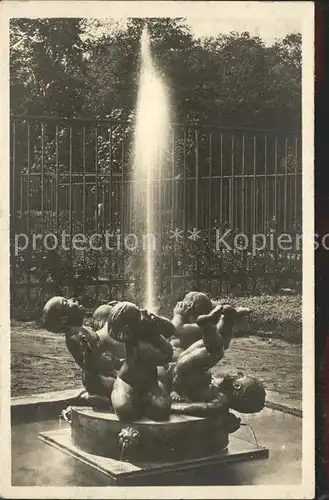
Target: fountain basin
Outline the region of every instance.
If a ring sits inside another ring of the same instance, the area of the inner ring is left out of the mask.
[[[229,438],[226,428],[226,414],[212,418],[204,418],[188,416],[180,414],[171,414],[169,420],[163,421],[156,421],[143,418],[128,424],[120,421],[114,413],[107,411],[96,411],[92,408],[72,406],[71,411],[71,419],[72,441],[79,448],[89,453],[116,459],[131,460],[135,463],[148,461],[157,462],[168,462],[198,458],[206,456],[211,456],[222,451],[228,446]],[[122,442],[120,442],[120,433],[127,429],[135,433],[135,437],[124,449],[124,453],[122,456]]]
[[[40,439],[108,477],[111,484],[141,484],[145,481],[149,482],[153,477],[157,482],[161,478],[179,474],[200,472],[222,465],[264,458],[268,458],[268,449],[242,439],[236,438],[225,431],[225,415],[214,418],[204,418],[172,414],[168,421],[158,422],[144,418],[128,424],[119,421],[115,414],[108,411],[96,411],[89,407],[71,406],[71,426],[39,433]],[[123,449],[120,440],[120,433],[127,428],[138,432],[139,438],[135,445]]]
[[[275,409],[265,408],[260,414],[243,416],[243,420],[251,424],[255,431],[260,444],[266,444],[271,451],[261,446],[257,447],[248,428],[244,427],[229,436],[229,445],[226,449],[211,457],[180,462],[139,464],[124,462],[86,453],[73,444],[71,435],[72,431],[71,426],[58,418],[62,410],[69,405],[77,405],[78,395],[81,389],[77,389],[13,399],[11,407],[12,419],[12,486],[103,486],[112,484],[133,485],[276,485],[301,485],[301,467],[302,417],[282,412]]]

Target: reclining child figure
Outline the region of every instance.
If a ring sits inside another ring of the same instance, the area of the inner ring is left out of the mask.
[[[221,360],[232,339],[234,326],[237,321],[250,313],[250,309],[242,307],[234,307],[229,304],[217,304],[201,292],[189,292],[182,301],[177,303],[175,307],[172,321],[175,326],[175,336],[171,341],[174,348],[173,362],[166,367],[159,367],[159,375],[171,393],[172,404],[172,411],[191,415],[202,416],[216,415],[228,407],[242,413],[256,413],[263,409],[265,401],[265,390],[263,384],[255,377],[246,376],[241,372],[220,378],[216,378],[208,371]]]
[[[86,391],[81,395],[81,399],[94,405],[111,405],[121,421],[132,421],[144,416],[157,420],[167,420],[170,414],[170,396],[163,384],[158,379],[157,366],[168,364],[172,358],[173,349],[170,343],[161,333],[165,333],[168,338],[174,334],[174,327],[169,320],[149,313],[128,302],[111,302],[107,320],[101,329],[96,332],[91,328],[83,325],[84,309],[75,299],[66,299],[62,297],[53,297],[45,306],[43,316],[43,324],[46,328],[56,330],[59,322],[66,319],[65,333],[66,345],[73,358],[82,370],[82,381]]]

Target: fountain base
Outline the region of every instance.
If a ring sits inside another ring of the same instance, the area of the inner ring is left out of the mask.
[[[143,418],[128,424],[121,422],[115,414],[107,410],[97,411],[91,408],[71,407],[71,421],[72,439],[75,445],[89,453],[120,460],[121,458],[137,462],[146,461],[159,462],[178,461],[184,459],[193,459],[217,453],[228,446],[228,434],[226,430],[226,414],[212,418],[204,418],[188,416],[180,414],[171,414],[169,420],[163,421],[156,421]],[[128,433],[128,444],[123,448],[120,436]]]
[[[53,431],[39,433],[39,438],[48,444],[58,449],[107,476],[110,485],[133,485],[144,484],[143,481],[148,484],[154,477],[157,482],[161,482],[161,477],[166,484],[167,478],[177,474],[191,473],[196,474],[206,469],[218,466],[259,459],[267,459],[269,454],[268,449],[259,446],[234,436],[230,436],[230,442],[227,448],[215,454],[192,460],[182,460],[178,462],[172,462],[156,463],[148,462],[135,464],[133,461],[122,461],[88,453],[82,450],[77,446],[73,442],[70,429],[61,429]]]
[[[268,458],[268,449],[225,433],[224,417],[204,418],[172,414],[168,421],[156,422],[144,418],[127,425],[119,421],[115,414],[110,412],[96,411],[88,407],[71,407],[71,428],[39,433],[39,437],[44,441],[108,476],[112,484],[132,484],[153,476],[165,476],[172,473],[183,473],[188,470],[197,470],[217,465],[262,458]],[[138,440],[123,449],[119,434],[128,427],[137,432]]]

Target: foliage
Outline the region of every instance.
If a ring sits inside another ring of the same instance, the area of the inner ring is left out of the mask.
[[[84,72],[84,63],[83,59],[84,45],[80,37],[81,31],[81,21],[77,19],[18,19],[11,20],[10,39],[10,71],[11,111],[16,114],[26,114],[43,115],[54,114],[58,116],[77,115],[82,105],[82,95]]]
[[[166,81],[172,107],[172,118],[186,122],[213,123],[265,128],[275,126],[288,128],[300,125],[301,95],[301,35],[293,33],[267,47],[259,37],[252,37],[248,32],[225,35],[203,39],[195,39],[185,20],[180,18],[151,18],[146,20],[152,41],[152,52],[159,69]],[[76,116],[89,116],[119,118],[126,119],[134,114],[138,80],[140,35],[145,23],[145,19],[133,18],[128,20],[124,28],[103,30],[103,34],[96,37],[92,35],[91,22],[83,19],[16,19],[11,21],[11,112],[16,113]]]

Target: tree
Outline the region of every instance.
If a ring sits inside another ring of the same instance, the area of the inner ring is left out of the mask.
[[[84,83],[84,76],[83,43],[80,37],[81,31],[81,19],[12,19],[11,24],[10,82],[11,96],[11,111],[16,114],[34,114],[68,116],[77,115],[84,101],[83,93]]]
[[[11,22],[11,112],[17,113],[104,117],[127,119],[133,114],[136,105],[139,64],[140,38],[143,27],[147,24],[151,39],[153,57],[166,83],[172,109],[172,120],[191,123],[232,125],[267,128],[273,126],[290,128],[300,125],[301,107],[301,35],[293,33],[267,47],[259,37],[251,37],[249,33],[232,33],[204,39],[195,39],[186,21],[180,18],[131,18],[122,26],[110,21],[102,25],[101,21],[78,19],[16,19]],[[94,34],[102,28],[101,35]]]
[[[86,112],[92,112],[98,116],[109,115],[118,118],[126,118],[133,113],[136,105],[138,80],[140,44],[140,39],[143,28],[147,24],[152,42],[152,53],[160,72],[165,77],[172,103],[179,108],[179,92],[181,80],[187,65],[189,51],[193,50],[194,42],[190,30],[181,19],[161,18],[155,18],[145,19],[133,18],[127,20],[127,24],[124,29],[103,34],[98,40],[91,40],[88,46],[88,56],[87,69],[89,90],[86,102]]]

